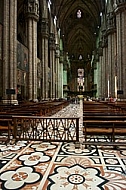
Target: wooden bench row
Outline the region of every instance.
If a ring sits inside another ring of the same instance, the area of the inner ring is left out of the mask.
[[[49,101],[51,102],[46,102],[42,103],[44,102],[36,103],[31,103],[26,106],[26,104],[24,105],[15,106],[13,105],[12,107],[8,105],[8,109],[7,106],[3,107],[1,105],[1,110],[0,114],[4,115],[8,114],[6,115],[24,115],[28,116],[32,115],[39,116],[50,116],[54,114],[68,105],[70,103],[67,101]]]
[[[0,140],[5,142],[9,140],[10,139],[10,135],[13,131],[13,128],[12,117],[15,116],[50,116],[54,114],[65,107],[70,103],[66,101],[51,101],[47,102],[48,101],[40,103],[28,103],[28,106],[25,105],[27,104],[20,106],[22,105],[16,106],[18,105],[14,106],[15,105],[11,106],[9,105],[7,110],[7,106],[2,106],[6,109],[1,109],[2,111],[0,113]],[[7,134],[7,135],[3,137],[2,133],[3,134]]]
[[[117,101],[113,102],[105,101],[101,101],[101,103],[105,104],[112,107],[112,108],[122,112],[125,112],[126,110],[126,101]]]
[[[109,112],[111,113],[114,112],[122,112],[122,110],[120,109],[116,109],[118,108],[113,106],[113,105],[102,102],[92,102],[94,101],[90,102],[86,101],[88,102],[84,102],[83,109],[84,112],[89,112],[89,111],[94,113],[97,112],[107,112],[105,113]]]
[[[85,138],[85,142],[84,142],[87,146],[87,144],[102,145],[119,146],[121,145],[126,146],[126,122],[126,117],[125,113],[119,110],[115,112],[115,110],[113,109],[109,109],[107,111],[106,106],[104,110],[103,107],[105,107],[101,104],[96,104],[92,102],[91,104],[90,102],[86,104],[85,105],[83,113],[83,127],[84,125],[83,131]],[[89,138],[92,136],[96,136],[96,138],[100,138],[99,141],[95,142],[90,141]],[[105,142],[104,136],[107,136],[108,140],[108,141]],[[110,105],[107,105],[108,107],[109,108]],[[96,107],[97,105],[97,109]],[[87,108],[88,106],[88,110]]]
[[[6,143],[10,140],[10,136],[14,128],[13,127],[12,120],[12,116],[10,115],[0,115],[0,141],[2,142],[6,142]]]
[[[104,120],[85,120],[84,123],[84,130],[85,142],[83,143],[88,144],[89,144],[88,140],[88,134],[91,138],[92,135],[101,136],[104,138],[103,136],[107,136],[108,140],[106,144],[105,141],[100,141],[96,143],[98,144],[96,145],[101,145],[101,142],[102,142],[103,145],[116,146],[114,145],[119,146],[121,145],[126,146],[126,121],[116,120],[108,120],[110,121]],[[91,143],[94,144],[94,142]]]

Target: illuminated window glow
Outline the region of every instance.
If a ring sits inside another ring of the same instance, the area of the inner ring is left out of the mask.
[[[52,4],[51,1],[52,0],[48,0],[48,7],[50,11],[50,5]]]
[[[77,18],[81,18],[81,10],[78,10],[77,13]]]

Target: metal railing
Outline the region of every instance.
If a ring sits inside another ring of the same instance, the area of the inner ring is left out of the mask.
[[[79,118],[60,118],[48,117],[28,116],[12,116],[13,130],[13,138],[17,140],[35,140],[50,141],[75,142],[79,141]]]

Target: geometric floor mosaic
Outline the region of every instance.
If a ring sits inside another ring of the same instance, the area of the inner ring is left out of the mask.
[[[24,141],[20,142],[17,142],[16,145],[0,145],[0,189],[5,190],[57,190],[109,190],[126,190],[126,150],[100,149],[93,145],[87,148],[82,144],[81,144],[80,148],[75,148],[74,143],[56,143],[36,142],[32,142],[28,143]]]
[[[74,143],[62,143],[57,142],[53,143],[43,142],[35,142],[19,141],[15,145],[7,144],[9,145],[0,144],[0,190],[126,190],[126,150],[121,149],[117,149],[104,147],[98,147],[93,145],[86,147],[83,143],[83,136],[80,130],[80,143],[81,141],[80,147],[76,148]],[[80,113],[80,108],[79,105],[71,105],[57,113],[56,116],[74,116],[78,116],[82,117],[82,111]],[[80,127],[82,127],[83,121],[80,121]],[[83,110],[82,106],[81,110]]]

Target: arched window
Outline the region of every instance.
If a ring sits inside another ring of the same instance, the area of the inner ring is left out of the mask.
[[[80,8],[77,12],[77,18],[81,18],[81,11]]]
[[[81,54],[79,56],[79,60],[83,60],[81,59],[83,58]]]

